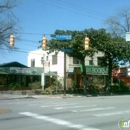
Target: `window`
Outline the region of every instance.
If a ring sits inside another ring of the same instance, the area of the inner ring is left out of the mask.
[[[93,65],[93,60],[89,60],[89,65]]]
[[[49,59],[48,55],[47,57],[46,55],[46,61],[50,60]]]
[[[57,64],[57,55],[52,55],[52,65]]]
[[[35,67],[35,59],[31,59],[31,67]]]
[[[41,57],[41,62],[42,66],[44,62],[44,58],[42,57]]]
[[[98,65],[102,65],[102,61],[103,57],[99,57],[97,58],[98,62]]]
[[[73,64],[80,64],[80,60],[74,57],[73,58]]]

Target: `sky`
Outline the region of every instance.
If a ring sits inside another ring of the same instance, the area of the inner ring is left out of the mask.
[[[37,50],[39,45],[40,45],[39,41],[43,39],[41,38],[45,35],[49,41],[51,39],[50,34],[54,34],[55,30],[75,30],[80,31],[86,29],[92,28],[96,29],[105,28],[104,21],[111,16],[113,16],[119,9],[124,7],[130,5],[130,0],[77,0],[19,0],[19,4],[12,10],[18,20],[17,19],[18,32],[19,36],[15,38],[15,47],[18,48],[17,51],[12,51],[3,55],[2,53],[0,56],[0,64],[10,62],[16,61],[21,63],[25,65],[27,65],[27,60],[28,52],[35,50]]]

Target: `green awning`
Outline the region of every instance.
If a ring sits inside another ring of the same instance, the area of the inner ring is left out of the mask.
[[[86,74],[91,75],[108,75],[108,68],[103,66],[95,66],[91,65],[93,66],[88,65],[84,66],[86,67]],[[80,67],[82,72],[83,72],[83,69],[81,65]]]
[[[45,73],[45,76],[58,76],[56,73],[52,72],[47,72],[49,73]]]
[[[41,67],[32,67],[28,68],[14,67],[0,67],[0,74],[14,74],[19,75],[17,74],[24,75],[41,75],[43,72],[43,68]],[[52,72],[47,72],[49,73],[45,73],[45,76],[58,76],[56,73]]]
[[[0,67],[0,74],[14,74],[19,75],[17,74],[24,75],[41,75],[42,71],[43,73],[43,68],[39,67],[24,68],[21,67]]]

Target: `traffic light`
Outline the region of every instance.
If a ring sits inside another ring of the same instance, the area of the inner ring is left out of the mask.
[[[85,37],[85,50],[89,50],[89,45],[90,39],[87,37]]]
[[[11,47],[14,46],[14,42],[15,36],[14,35],[10,35],[10,44],[9,44]]]
[[[42,49],[46,49],[47,41],[47,39],[44,35],[42,42]]]

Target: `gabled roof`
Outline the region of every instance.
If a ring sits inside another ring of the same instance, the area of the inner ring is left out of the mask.
[[[12,62],[11,62],[0,64],[0,67],[20,67],[29,68],[27,66],[20,63],[16,61]]]

